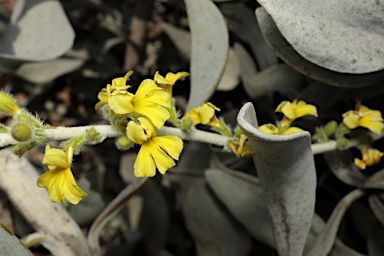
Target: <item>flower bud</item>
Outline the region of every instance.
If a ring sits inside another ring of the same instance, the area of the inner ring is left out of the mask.
[[[339,138],[335,141],[337,142],[337,146],[342,149],[343,148],[347,147],[348,143],[347,139],[343,138]]]
[[[23,142],[28,141],[32,136],[32,131],[30,127],[27,124],[23,123],[17,123],[12,127],[11,132],[11,134],[14,139],[18,141]]]
[[[87,141],[91,142],[95,142],[101,139],[100,133],[97,132],[95,128],[92,127],[92,128],[86,130],[86,137],[85,137]]]
[[[336,121],[332,121],[328,123],[327,124],[324,128],[326,135],[328,136],[334,133],[336,130],[338,126],[337,122]]]
[[[189,132],[188,131],[190,130],[194,123],[192,119],[190,118],[186,118],[181,120],[182,121],[179,128],[183,131]]]
[[[123,136],[119,138],[118,139],[116,143],[117,145],[120,149],[126,150],[133,146],[134,145],[133,141],[129,140],[129,138],[127,136]]]
[[[3,92],[0,92],[0,111],[5,113],[5,114],[13,116],[19,113],[20,113],[21,110],[20,109],[12,97],[11,97],[7,94]]]

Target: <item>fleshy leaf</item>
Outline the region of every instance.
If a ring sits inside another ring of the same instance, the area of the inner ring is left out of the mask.
[[[299,54],[309,61],[321,67],[338,72],[355,74],[368,73],[384,69],[384,52],[381,47],[384,43],[384,31],[382,27],[384,20],[384,12],[382,8],[383,3],[380,1],[372,0],[351,2],[347,0],[340,0],[336,2],[332,0],[317,1],[295,0],[278,0],[274,1],[262,0],[257,0],[272,17],[281,33]]]
[[[283,136],[271,135],[263,133],[257,129],[258,124],[255,111],[251,103],[248,103],[243,106],[238,115],[237,121],[240,126],[248,138],[253,152],[253,160],[256,167],[265,198],[271,215],[274,226],[274,233],[278,251],[280,255],[302,255],[305,242],[309,232],[314,211],[316,182],[316,174],[313,157],[311,149],[311,140],[309,132],[302,132],[290,135]]]
[[[201,103],[206,102],[213,93],[220,80],[226,64],[229,47],[229,37],[227,27],[224,18],[219,10],[211,0],[185,0],[190,26],[192,37],[191,72],[191,91],[187,107],[187,109],[198,107]]]
[[[310,256],[327,256],[331,250],[335,242],[340,223],[346,211],[354,201],[364,195],[363,191],[357,188],[348,194],[341,200],[339,202],[333,211],[325,226],[320,233],[314,246],[311,251],[306,255]]]
[[[1,240],[0,246],[0,250],[2,255],[9,255],[28,256],[32,256],[33,254],[26,248],[24,246],[19,240],[16,236],[15,236],[7,229],[2,225],[0,225],[0,242]]]
[[[303,74],[319,81],[337,86],[346,87],[356,87],[370,85],[380,82],[384,77],[384,71],[381,71],[363,74],[353,74],[336,72],[319,66],[314,64],[303,57],[298,53],[295,50],[287,41],[280,32],[270,15],[266,12],[264,8],[258,8],[256,11],[256,15],[263,35],[268,44],[273,48],[278,56],[285,62]]]
[[[11,72],[17,68],[23,63],[33,61],[44,61],[53,59],[62,55],[72,47],[75,35],[72,27],[68,20],[65,12],[59,1],[55,0],[46,1],[36,0],[29,0],[27,1],[17,1],[15,8],[18,11],[14,11],[11,18],[11,22],[5,30],[0,41],[0,70],[7,72]]]

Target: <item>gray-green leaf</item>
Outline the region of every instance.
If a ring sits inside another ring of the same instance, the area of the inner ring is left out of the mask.
[[[316,181],[316,174],[313,157],[311,149],[311,140],[309,132],[302,132],[285,136],[271,135],[262,132],[257,129],[258,125],[255,111],[251,103],[248,103],[243,106],[238,115],[238,123],[248,138],[252,149],[254,153],[253,158],[273,223],[274,227],[274,233],[278,251],[280,255],[302,256],[304,245],[307,238],[314,212]]]

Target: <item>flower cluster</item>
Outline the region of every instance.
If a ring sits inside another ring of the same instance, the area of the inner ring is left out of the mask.
[[[138,177],[151,177],[155,175],[156,167],[162,175],[170,168],[176,164],[173,159],[178,160],[180,154],[183,148],[183,143],[181,139],[175,136],[156,136],[156,128],[161,129],[166,121],[172,116],[176,116],[172,101],[172,88],[176,81],[190,75],[186,72],[180,72],[176,74],[169,73],[164,77],[157,72],[154,79],[146,79],[141,82],[135,94],[128,91],[130,87],[126,84],[133,72],[129,72],[123,77],[113,79],[112,84],[108,84],[98,95],[99,101],[94,108],[99,109],[102,105],[113,126],[115,124],[113,120],[119,120],[115,126],[120,130],[124,129],[125,136],[119,141],[126,141],[125,145],[139,144],[141,147],[134,165],[134,174]]]
[[[292,122],[298,118],[305,116],[310,115],[317,117],[317,110],[315,106],[310,104],[307,104],[303,101],[294,100],[294,102],[284,101],[276,108],[275,112],[280,112],[284,114],[283,118],[279,123],[278,121],[276,126],[272,124],[265,124],[259,127],[259,130],[265,133],[276,135],[287,135],[300,132],[304,131],[301,128],[290,126]]]

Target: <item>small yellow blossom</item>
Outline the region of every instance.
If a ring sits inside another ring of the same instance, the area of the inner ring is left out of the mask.
[[[215,111],[219,111],[221,110],[211,103],[208,102],[201,105],[197,108],[193,108],[191,109],[184,115],[183,119],[190,118],[192,119],[195,124],[202,124],[211,126],[215,127],[219,125],[219,121],[217,117],[215,115]]]
[[[128,138],[141,146],[139,153],[134,164],[134,173],[136,177],[153,177],[156,173],[156,167],[161,174],[163,174],[176,164],[174,160],[178,160],[183,148],[183,141],[179,138],[175,136],[156,136],[156,129],[154,125],[151,121],[144,117],[138,117],[139,124],[133,121],[129,122],[126,129],[126,134]]]
[[[364,127],[368,129],[377,134],[381,134],[383,127],[384,129],[383,119],[380,111],[370,109],[365,106],[361,105],[358,110],[350,111],[347,112],[343,114],[343,121],[346,126],[350,129],[354,129],[358,127]]]
[[[228,147],[239,157],[243,157],[248,155],[253,154],[252,150],[246,145],[245,144],[246,139],[247,141],[247,136],[241,133],[239,141],[235,140],[228,142]]]
[[[137,113],[142,116],[149,118],[152,123],[158,128],[162,127],[167,119],[169,119],[170,115],[167,109],[170,107],[171,101],[170,95],[162,88],[156,85],[155,81],[148,79],[143,80],[135,94],[132,94],[126,90],[130,87],[125,84],[133,72],[131,71],[124,76],[112,80],[112,85],[107,85],[107,87],[102,89],[98,96],[100,101],[96,104],[95,109],[99,108],[102,104],[108,104],[112,111],[117,114],[122,115]]]
[[[13,98],[7,94],[3,92],[0,92],[0,111],[8,115],[13,116],[20,113],[21,111],[20,109]]]
[[[97,109],[101,106],[108,103],[111,109],[117,114],[126,114],[133,109],[131,102],[134,96],[133,94],[128,92],[127,89],[131,86],[127,86],[126,83],[129,78],[134,72],[130,71],[123,77],[119,77],[112,80],[112,85],[108,84],[98,95],[99,102],[95,105],[95,109]]]
[[[167,73],[165,77],[161,76],[158,71],[157,73],[156,71],[154,78],[155,83],[159,86],[166,90],[171,96],[172,94],[172,89],[174,85],[177,80],[183,79],[189,76],[189,73],[187,72],[179,72],[175,74],[171,72]]]
[[[376,149],[371,148],[367,146],[363,146],[361,150],[362,155],[362,159],[355,158],[354,160],[354,164],[360,169],[366,169],[366,166],[370,166],[380,162],[381,158],[383,155],[383,153]]]
[[[280,129],[275,126],[276,125],[270,124],[265,124],[263,125],[258,127],[259,130],[265,133],[275,135],[287,135],[300,132],[301,132],[305,131],[297,127],[283,127]]]
[[[284,114],[285,118],[283,119],[283,123],[288,124],[292,123],[295,119],[305,116],[310,115],[312,115],[316,117],[318,116],[316,107],[314,105],[308,104],[307,104],[303,101],[294,100],[293,102],[285,101],[281,102],[277,108],[276,108],[275,112],[280,112]]]
[[[46,147],[45,154],[43,159],[43,163],[47,165],[49,170],[38,178],[36,185],[47,190],[51,201],[57,203],[63,202],[66,203],[65,198],[72,204],[77,204],[81,199],[87,195],[84,191],[79,188],[74,178],[70,168],[72,163],[73,151],[72,147],[70,147],[65,151],[53,148],[48,145]]]

